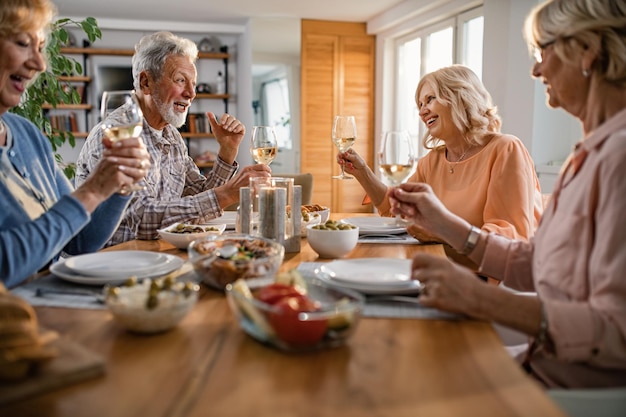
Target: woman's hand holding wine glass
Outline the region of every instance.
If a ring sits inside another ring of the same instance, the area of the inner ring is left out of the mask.
[[[337,115],[334,119],[332,129],[332,140],[334,144],[341,153],[345,152],[353,146],[357,135],[355,117],[350,115],[348,116]],[[337,176],[333,176],[334,179],[353,179],[353,177],[345,174],[345,169],[344,164],[341,164],[341,174]]]
[[[107,91],[103,93],[101,105],[101,115],[103,135],[109,141],[111,145],[129,138],[137,138],[141,142],[141,135],[143,127],[143,114],[133,90],[122,90],[120,91]],[[134,167],[143,171],[150,167],[146,152],[145,157],[140,159],[138,166]],[[126,193],[133,191],[142,190],[144,187],[138,184],[134,184],[129,186],[124,186],[121,192]]]
[[[275,158],[277,154],[277,147],[278,147],[276,134],[274,128],[270,126],[254,126],[252,133],[250,151],[253,159],[260,164],[269,165]]]
[[[417,154],[416,149],[410,136],[407,131],[390,131],[384,133],[380,151],[378,155],[379,170],[392,186],[398,186],[404,182],[415,172],[417,165]],[[396,216],[396,223],[400,225],[403,221],[400,216]]]

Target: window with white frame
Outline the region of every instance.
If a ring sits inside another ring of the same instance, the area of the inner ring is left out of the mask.
[[[262,124],[275,127],[279,149],[292,149],[291,130],[291,119],[290,112],[289,91],[286,77],[280,77],[262,83],[261,88],[261,95]]]
[[[396,63],[395,86],[395,130],[407,130],[416,141],[420,142],[426,130],[419,118],[418,110],[415,101],[415,90],[419,81],[423,75],[445,66],[456,64],[467,65],[482,79],[483,33],[483,23],[482,6],[459,14],[415,31],[396,39],[395,44]],[[425,154],[427,150],[423,149],[420,144],[420,156]]]

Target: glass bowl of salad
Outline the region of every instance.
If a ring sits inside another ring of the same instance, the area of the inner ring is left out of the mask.
[[[243,234],[230,234],[226,235],[212,236],[192,241],[188,247],[189,258],[196,272],[201,278],[203,283],[213,289],[224,290],[227,285],[241,278],[247,280],[274,276],[282,263],[284,256],[284,247],[280,243],[264,238]]]
[[[294,285],[266,278],[252,281],[238,280],[226,287],[226,294],[229,305],[235,315],[242,330],[257,341],[284,351],[294,352],[316,350],[344,345],[355,331],[361,316],[364,300],[363,296],[351,290],[331,287],[316,279],[306,279]]]

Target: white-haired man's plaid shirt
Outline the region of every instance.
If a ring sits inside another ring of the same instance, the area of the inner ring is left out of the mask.
[[[144,119],[142,138],[150,155],[152,165],[143,182],[144,190],[135,192],[118,228],[105,246],[110,246],[134,239],[158,239],[157,229],[179,222],[202,223],[220,216],[224,213],[220,208],[213,188],[225,183],[236,173],[238,166],[236,161],[232,166],[218,158],[212,171],[205,177],[201,173],[189,155],[185,142],[177,129],[168,124],[161,132],[151,128]],[[101,128],[98,124],[90,133],[80,153],[77,163],[76,187],[80,186],[94,169],[101,157],[103,149]]]

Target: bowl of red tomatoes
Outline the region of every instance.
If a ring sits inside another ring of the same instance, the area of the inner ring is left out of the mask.
[[[303,279],[296,270],[288,273],[278,275],[276,279],[260,279],[252,281],[238,280],[226,287],[226,294],[229,305],[235,315],[242,330],[257,341],[288,352],[309,351],[340,346],[346,343],[357,327],[364,303],[363,295],[347,289],[332,288],[317,279]]]

